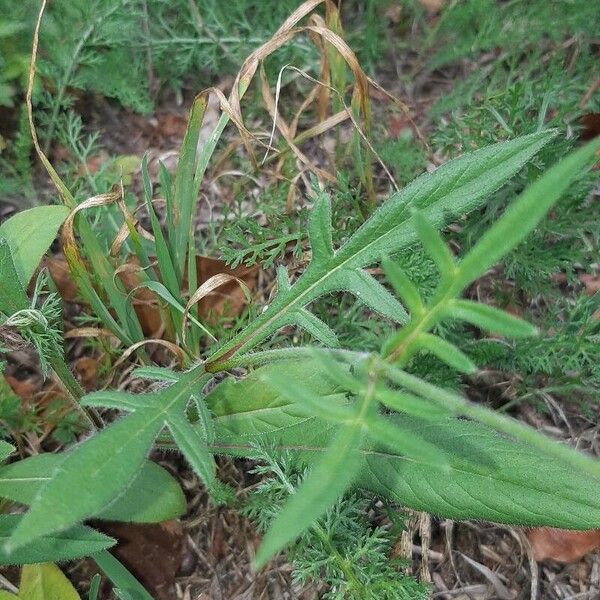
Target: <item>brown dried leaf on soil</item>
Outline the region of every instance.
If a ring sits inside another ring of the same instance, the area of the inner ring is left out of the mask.
[[[600,529],[585,531],[574,531],[551,528],[535,528],[527,531],[527,537],[532,548],[535,560],[540,561],[549,559],[566,563],[579,561],[583,556],[600,548]]]

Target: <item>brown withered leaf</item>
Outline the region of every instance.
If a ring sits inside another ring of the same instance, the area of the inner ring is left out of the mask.
[[[174,583],[181,563],[183,543],[183,527],[177,519],[156,524],[105,523],[95,525],[106,534],[116,538],[119,542],[115,549],[111,550],[119,560],[123,563],[157,600],[172,600],[175,596]]]
[[[235,316],[241,312],[245,303],[245,298],[243,290],[237,282],[231,281],[224,284],[200,300],[199,304],[201,317],[209,318],[219,316]],[[198,285],[202,284],[215,275],[220,274],[231,275],[243,281],[251,292],[255,291],[257,285],[258,265],[250,267],[241,265],[233,269],[227,266],[224,261],[206,256],[196,256]]]
[[[541,561],[549,559],[565,563],[576,562],[589,553],[600,548],[600,529],[585,531],[575,531],[552,528],[536,528],[529,530],[526,534],[533,551],[535,561]]]

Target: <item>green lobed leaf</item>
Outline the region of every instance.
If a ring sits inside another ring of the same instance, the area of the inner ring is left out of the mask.
[[[165,469],[150,461],[144,461],[139,472],[126,491],[106,509],[92,516],[106,520],[142,523],[155,523],[178,517],[185,512],[186,506],[185,498],[178,483]],[[31,504],[43,485],[51,479],[51,475],[58,467],[65,456],[47,453],[34,456],[10,464],[0,468],[0,497],[26,505]]]
[[[429,223],[437,228],[481,205],[487,196],[496,190],[509,179],[554,136],[555,132],[547,131],[520,137],[511,141],[498,143],[463,156],[447,163],[431,174],[422,175],[379,207],[373,214],[331,258],[322,259],[323,252],[315,253],[308,268],[290,289],[281,289],[269,307],[240,333],[222,346],[207,362],[207,371],[213,370],[214,364],[236,352],[247,352],[289,322],[286,316],[294,311],[303,308],[323,294],[335,291],[354,291],[353,286],[359,280],[349,282],[350,274],[382,259],[385,255],[402,250],[417,241],[417,235],[410,216],[412,210],[418,209]],[[388,304],[389,297],[401,307],[390,293],[388,299],[382,291],[384,302],[377,302],[377,294],[369,293],[365,296],[375,300],[374,309],[396,320],[405,320],[406,316]],[[373,279],[379,291],[385,289]],[[362,278],[358,284],[369,285]],[[329,202],[323,197],[320,202]],[[318,206],[319,211],[327,212]]]
[[[19,280],[23,286],[27,286],[35,270],[56,236],[59,229],[69,213],[69,209],[62,205],[50,205],[46,206],[39,206],[19,212],[5,221],[0,226],[0,238],[4,238],[10,247],[14,263]]]
[[[66,455],[53,472],[50,480],[44,483],[30,505],[30,509],[15,531],[8,545],[15,549],[39,537],[63,530],[80,521],[104,510],[130,485],[137,475],[155,438],[163,427],[163,422],[155,418],[151,420],[145,411],[140,410],[126,416],[87,440]]]
[[[144,395],[153,399],[152,405],[138,408],[133,412],[71,449],[51,474],[50,480],[43,483],[29,510],[9,541],[9,547],[11,551],[41,536],[64,530],[76,523],[101,512],[124,493],[138,474],[155,439],[167,422],[168,413],[177,407],[184,413],[193,394],[202,389],[210,376],[205,373],[203,364],[181,374],[179,381],[161,391]],[[80,403],[85,405],[85,396]]]
[[[85,526],[77,525],[63,532],[39,538],[29,544],[23,546],[12,553],[8,553],[4,546],[21,520],[23,515],[0,515],[0,565],[27,564],[78,559],[103,550],[116,544],[116,540]]]

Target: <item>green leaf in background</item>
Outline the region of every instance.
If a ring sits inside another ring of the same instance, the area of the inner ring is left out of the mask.
[[[19,600],[19,597],[9,592],[2,590],[0,590],[0,600]]]
[[[22,518],[22,515],[0,515],[0,565],[21,564],[28,564],[54,561],[72,560],[84,557],[98,552],[116,544],[116,540],[83,525],[77,525],[68,530],[49,536],[45,536],[37,539],[30,544],[26,544],[12,553],[8,553],[5,549],[5,544]]]
[[[165,469],[150,461],[145,461],[141,469],[124,494],[95,516],[100,519],[141,523],[156,523],[178,517],[185,512],[186,506],[185,498],[179,484]],[[0,468],[0,497],[26,505],[30,504],[37,495],[42,485],[49,481],[65,456],[47,453],[34,456],[10,464]]]
[[[23,600],[81,600],[79,595],[70,582],[58,567],[51,563],[41,563],[43,564],[26,565],[22,567],[19,594],[19,598]]]
[[[0,225],[0,238],[6,239],[10,247],[18,277],[22,285],[26,287],[39,263],[55,238],[60,227],[69,213],[69,209],[61,204],[35,207],[18,213],[8,219]]]

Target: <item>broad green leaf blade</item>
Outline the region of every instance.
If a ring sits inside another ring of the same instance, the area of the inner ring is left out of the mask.
[[[301,309],[292,313],[289,324],[293,324],[303,329],[313,337],[326,346],[336,348],[340,345],[336,334],[326,323],[305,309]]]
[[[331,207],[331,203],[329,198],[325,193],[318,197],[311,212],[309,223],[309,238],[312,254],[312,260],[319,262],[332,258],[334,254],[332,238]]]
[[[358,413],[355,407],[344,405],[340,405],[337,401],[329,402],[321,396],[314,393],[310,386],[306,386],[302,383],[296,382],[291,386],[285,367],[276,372],[264,373],[260,377],[266,384],[271,386],[278,390],[282,395],[298,405],[299,409],[305,411],[307,416],[314,415],[325,420],[329,420],[337,424],[344,423],[349,423],[357,419]]]
[[[379,366],[394,383],[411,392],[422,396],[436,403],[458,415],[477,420],[486,425],[527,443],[532,447],[569,465],[579,472],[587,473],[593,477],[600,478],[600,461],[594,459],[565,445],[557,443],[546,436],[539,433],[534,429],[512,418],[469,401],[456,393],[440,388],[413,375],[396,368],[388,363],[380,361]]]
[[[420,350],[424,350],[432,354],[451,367],[463,373],[470,374],[474,373],[478,370],[476,365],[459,349],[454,345],[438,336],[431,334],[420,334],[416,341],[416,345]]]
[[[22,519],[22,515],[0,515],[0,565],[21,564],[27,564],[78,559],[103,550],[116,544],[116,540],[109,537],[88,527],[77,525],[65,531],[49,536],[42,537],[18,549],[13,553],[7,553],[4,547],[17,525]]]
[[[19,600],[19,597],[9,592],[2,590],[0,590],[0,600]]]
[[[9,543],[11,551],[36,538],[66,529],[85,518],[100,512],[125,491],[138,473],[155,438],[163,427],[163,421],[156,418],[156,413],[140,409],[116,422],[71,450],[52,474],[52,479],[43,485],[22,521],[15,531]]]
[[[4,461],[7,458],[13,453],[15,449],[12,445],[7,442],[3,441],[5,440],[0,440],[0,462]]]
[[[538,331],[536,327],[524,320],[493,307],[473,301],[456,299],[457,300],[450,301],[445,312],[446,317],[465,321],[484,330],[510,337],[528,337],[536,335]]]
[[[19,598],[26,600],[81,600],[79,595],[68,579],[56,565],[51,563],[41,563],[43,564],[24,565],[21,571],[21,576],[19,592]]]
[[[406,393],[380,386],[377,390],[377,399],[385,406],[391,410],[406,414],[412,416],[430,420],[430,419],[437,420],[441,418],[452,416],[452,411],[448,410],[441,406],[419,397],[413,394]]]
[[[351,484],[360,468],[360,456],[357,451],[362,437],[361,425],[356,425],[342,428],[312,470],[277,516],[264,537],[256,555],[255,562],[257,569],[261,567],[275,554],[292,541],[327,511]]]
[[[568,155],[544,173],[519,196],[507,209],[501,218],[485,233],[460,264],[458,276],[455,285],[460,290],[484,273],[528,235],[586,167],[590,166],[592,158],[600,147],[600,139],[596,139]]]
[[[225,380],[206,396],[205,402],[215,417],[215,424],[217,432],[217,444],[227,444],[228,440],[232,441],[231,450],[235,454],[235,445],[244,439],[247,444],[258,443],[269,444],[281,430],[286,430],[292,438],[297,437],[308,443],[314,442],[318,447],[328,439],[332,425],[307,414],[305,410],[300,408],[295,401],[291,400],[276,387],[265,383],[264,378],[284,370],[290,390],[301,384],[323,399],[323,403],[342,405],[347,403],[346,396],[327,379],[314,361],[299,362],[293,361],[284,361],[267,365],[251,373],[244,379],[237,382],[232,379]]]
[[[447,419],[436,422],[415,421],[407,417],[394,419],[395,426],[414,430],[431,443],[438,445],[449,455],[451,470],[447,473],[418,461],[407,461],[400,455],[378,451],[366,454],[365,467],[359,482],[375,492],[403,505],[451,519],[482,519],[494,522],[533,526],[549,526],[578,529],[589,529],[600,527],[600,482],[558,460],[551,460],[541,455],[530,445],[510,439],[481,424],[465,420]],[[455,458],[457,451],[464,452],[465,440],[471,448],[472,458],[480,454],[482,464]]]
[[[29,306],[29,302],[23,286],[19,279],[12,256],[10,246],[6,240],[0,238],[0,312],[11,314],[20,310],[25,309]]]
[[[405,303],[410,313],[417,315],[421,314],[424,310],[424,306],[419,292],[417,288],[396,262],[393,261],[387,257],[384,257],[382,264],[385,274],[388,280],[393,287],[395,291]]]
[[[449,462],[444,453],[437,447],[417,434],[395,426],[393,422],[386,418],[376,415],[372,415],[367,420],[367,425],[369,436],[376,443],[394,451],[409,459],[415,459],[449,473]]]
[[[144,461],[141,470],[124,493],[107,508],[94,516],[107,520],[143,523],[156,523],[175,518],[184,513],[186,508],[186,501],[178,482],[164,469],[158,465],[149,461]],[[0,497],[26,505],[31,504],[43,485],[47,483],[65,456],[51,453],[33,456],[10,464],[0,468]]]
[[[461,419],[429,419],[398,416],[391,419],[394,426],[420,437],[440,448],[450,466],[450,474],[421,460],[406,457],[383,447],[362,443],[361,453],[367,465],[355,485],[367,487],[407,507],[430,511],[442,517],[461,519],[475,518],[505,523],[585,529],[600,527],[600,475],[596,478],[578,464],[564,459],[577,452],[554,443],[560,450],[550,458],[534,445],[497,432],[485,425]],[[326,450],[338,428],[317,418],[307,419],[304,413],[299,414],[266,383],[256,379],[258,372],[281,369],[283,362],[258,369],[247,382],[220,384],[207,398],[208,406],[214,410],[217,440],[211,449],[218,453],[256,457],[256,440],[275,451],[294,453],[303,463],[313,463]],[[315,370],[315,362],[307,362],[285,367],[290,376],[290,387],[297,380],[305,382],[311,379],[328,402],[339,390]],[[411,493],[410,485],[415,485],[418,493]],[[538,439],[544,436],[533,431]]]
[[[48,206],[39,206],[20,212],[8,219],[0,225],[0,238],[6,239],[10,247],[19,280],[23,286],[27,286],[35,270],[56,236],[59,229],[69,213],[69,209],[62,205],[50,205]]]
[[[207,441],[187,420],[185,415],[171,411],[167,418],[167,424],[178,447],[206,487],[210,490],[214,490],[216,482],[216,464],[213,456],[206,447]]]

